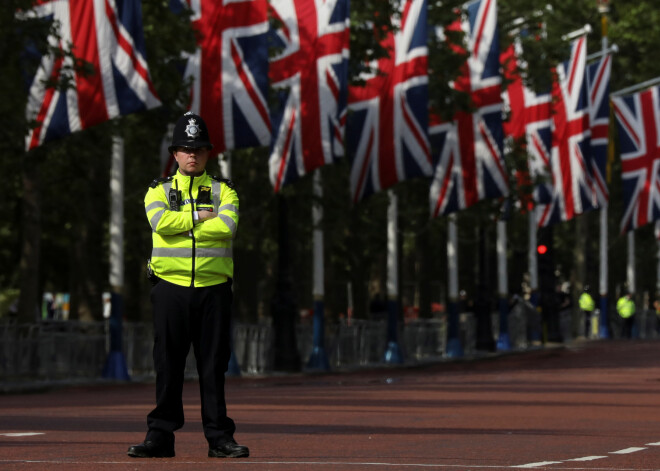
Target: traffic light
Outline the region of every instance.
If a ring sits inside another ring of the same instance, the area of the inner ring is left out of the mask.
[[[542,322],[545,324],[546,340],[561,342],[562,338],[559,321],[559,309],[555,289],[557,281],[555,273],[553,233],[553,228],[550,226],[539,230],[538,237],[537,252],[540,300],[543,315]]]
[[[541,291],[552,292],[554,291],[554,271],[553,236],[551,226],[538,231],[538,237],[537,252],[538,270],[540,289]]]

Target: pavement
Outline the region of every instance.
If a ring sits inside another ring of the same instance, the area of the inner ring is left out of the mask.
[[[403,367],[372,368],[358,371],[228,378],[226,389],[229,414],[237,423],[236,441],[251,448],[249,459],[209,459],[201,425],[198,386],[195,381],[187,382],[184,389],[185,425],[176,435],[176,457],[164,459],[136,459],[126,456],[127,447],[144,439],[146,415],[154,405],[155,395],[153,382],[136,382],[66,385],[29,392],[17,392],[0,395],[0,470],[272,470],[276,471],[391,470],[501,470],[524,469],[565,470],[660,470],[660,340],[600,340],[575,342],[570,345]]]

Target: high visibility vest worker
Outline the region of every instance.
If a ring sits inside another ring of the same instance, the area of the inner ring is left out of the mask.
[[[590,312],[594,310],[595,308],[595,303],[592,297],[589,293],[585,292],[583,292],[580,297],[579,300],[579,306],[581,310]]]
[[[152,228],[152,238],[153,246],[150,264],[152,270],[157,277],[180,286],[199,287],[211,286],[222,283],[233,277],[232,240],[235,236],[238,224],[238,213],[239,203],[237,194],[230,181],[209,176],[206,172],[197,177],[185,176],[178,171],[173,177],[157,179],[151,185],[144,200],[147,217]],[[217,216],[200,223],[195,220],[194,213],[202,210],[213,211]],[[171,208],[172,204],[178,205],[178,208]]]
[[[617,310],[620,316],[625,319],[629,318],[635,314],[635,304],[633,300],[629,299],[625,296],[622,296],[617,302]]]

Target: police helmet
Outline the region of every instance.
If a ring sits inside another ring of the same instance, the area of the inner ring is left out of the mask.
[[[207,148],[211,149],[213,146],[210,141],[207,126],[203,119],[189,110],[178,120],[174,127],[171,144],[168,149],[170,153],[174,151],[176,147]]]

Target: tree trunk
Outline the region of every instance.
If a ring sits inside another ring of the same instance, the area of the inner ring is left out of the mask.
[[[274,370],[296,372],[301,370],[301,360],[297,349],[296,328],[297,307],[294,295],[290,267],[290,254],[289,245],[291,241],[289,237],[288,226],[289,222],[287,202],[282,194],[278,194],[278,269],[276,286],[274,295],[271,301],[271,313],[274,330]]]
[[[18,321],[25,323],[33,322],[39,317],[40,295],[39,290],[40,268],[41,211],[40,198],[40,177],[38,157],[34,153],[25,155],[22,168],[23,196],[21,215],[22,229],[21,256],[19,266],[19,284],[20,292],[18,308]]]
[[[108,207],[108,199],[109,191],[99,191],[93,184],[81,193],[81,200],[77,206],[76,215],[78,231],[75,235],[76,241],[71,245],[70,293],[71,297],[70,318],[85,321],[102,320],[102,287],[107,285],[107,272],[102,271],[102,267],[106,267],[107,254],[103,249],[103,218],[109,217],[108,212],[96,208]],[[85,180],[89,182],[105,182],[101,174],[99,161],[86,161]]]

